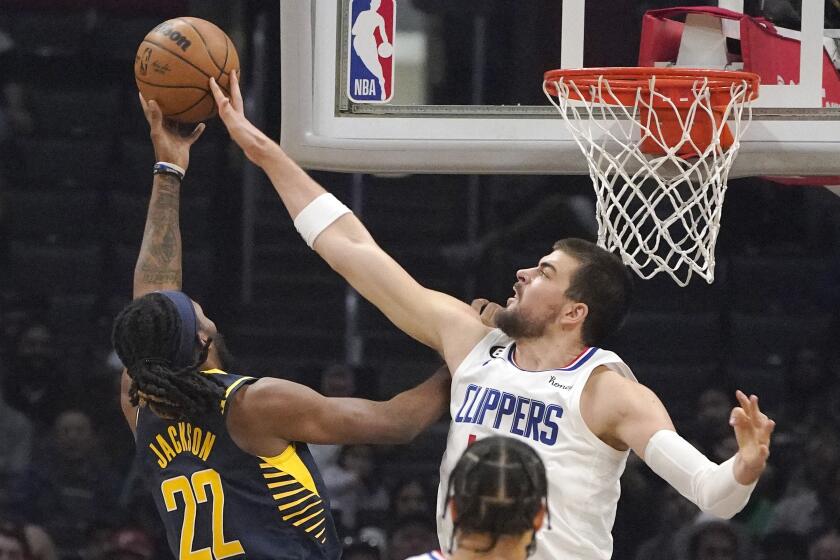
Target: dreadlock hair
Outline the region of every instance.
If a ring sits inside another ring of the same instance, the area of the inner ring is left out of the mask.
[[[174,369],[171,360],[179,348],[181,321],[175,305],[164,294],[150,293],[131,301],[115,318],[112,335],[112,344],[132,380],[129,392],[130,404],[148,406],[153,413],[165,419],[186,419],[200,414],[219,410],[219,402],[224,394],[223,385],[213,376],[200,374],[200,367],[207,358],[211,341],[196,344],[197,355],[194,362],[179,369]]]
[[[468,448],[456,465],[449,479],[447,491],[447,506],[450,499],[454,502],[456,514],[449,550],[451,554],[456,533],[483,533],[492,535],[492,541],[486,549],[476,552],[488,552],[494,548],[500,536],[517,536],[529,530],[535,533],[534,519],[542,506],[547,503],[547,481],[544,464],[535,451],[526,444],[509,437],[494,436],[477,441]],[[527,549],[528,557],[534,552],[537,541],[533,538]]]

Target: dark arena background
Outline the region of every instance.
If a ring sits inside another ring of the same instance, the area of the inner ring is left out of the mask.
[[[248,111],[274,139],[280,132],[279,1],[205,0],[0,0],[0,475],[0,558],[115,560],[171,558],[155,507],[133,464],[133,441],[118,404],[121,365],[110,347],[113,316],[129,301],[155,161],[131,71],[136,48],[146,33],[163,20],[183,14],[208,19],[226,31],[238,47]],[[710,521],[630,454],[613,533],[616,559],[665,560],[840,559],[840,208],[840,198],[825,189],[785,187],[757,177],[730,181],[718,250],[717,280],[710,286],[699,280],[682,289],[663,275],[647,282],[637,278],[634,310],[610,345],[663,400],[680,432],[714,461],[724,461],[737,447],[727,420],[737,387],[756,394],[777,424],[769,466],[746,509],[730,521]],[[441,359],[396,329],[303,244],[269,182],[231,144],[224,128],[216,119],[193,150],[181,202],[185,289],[217,324],[236,360],[236,373],[292,379],[330,395],[386,399],[432,374]],[[353,175],[312,171],[314,177],[356,210],[377,240],[423,284],[468,301],[480,296],[504,303],[519,267],[532,266],[560,237],[594,238],[593,193],[588,176]],[[327,484],[348,560],[398,560],[436,548],[434,499],[449,420],[444,419],[407,446],[320,446],[315,452]],[[559,0],[458,2],[412,0],[413,8],[439,20],[433,64],[459,67],[473,47],[472,20],[480,10],[490,37],[483,88],[489,103],[515,99],[542,105],[542,92],[532,87],[560,51],[554,32]],[[595,12],[606,28],[623,29],[625,13],[641,14],[659,2],[609,2]],[[452,71],[433,84],[431,99],[448,104],[468,103],[470,90]],[[521,45],[515,67],[499,67],[491,53]],[[534,79],[501,79],[531,73]],[[782,9],[767,16],[792,17]]]

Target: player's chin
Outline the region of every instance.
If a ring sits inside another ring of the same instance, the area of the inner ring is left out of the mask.
[[[508,309],[512,307],[518,302],[517,298],[513,297],[509,297],[506,303],[506,308]]]

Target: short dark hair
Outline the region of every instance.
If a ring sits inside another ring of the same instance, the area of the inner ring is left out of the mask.
[[[568,238],[557,241],[552,248],[567,254],[580,263],[571,280],[566,296],[573,300],[587,304],[588,314],[583,323],[582,332],[583,343],[589,346],[599,346],[609,336],[620,328],[629,310],[633,287],[631,274],[619,257],[589,241],[575,238]]]
[[[130,403],[135,406],[142,402],[160,417],[170,419],[186,419],[202,413],[219,411],[219,403],[223,396],[223,385],[214,376],[200,374],[200,367],[208,357],[210,341],[205,344],[197,344],[197,356],[193,363],[179,369],[173,368],[171,358],[177,350],[180,340],[181,321],[175,304],[163,294],[153,292],[133,300],[116,316],[112,334],[112,343],[119,358],[125,366],[132,382],[129,392]]]
[[[457,516],[454,523],[453,540],[457,530],[469,533],[489,533],[493,538],[487,550],[492,550],[500,536],[511,535],[516,536],[533,529],[534,518],[547,499],[547,479],[544,464],[534,449],[522,442],[509,437],[494,436],[477,441],[466,450],[454,468],[448,483],[447,496],[447,506],[450,498],[454,503]]]

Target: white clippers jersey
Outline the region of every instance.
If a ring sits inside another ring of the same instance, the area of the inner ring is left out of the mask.
[[[447,481],[458,460],[471,441],[494,435],[517,437],[534,447],[544,462],[547,472],[549,509],[551,529],[545,524],[539,534],[535,560],[580,559],[610,559],[612,552],[612,527],[620,494],[620,479],[629,453],[617,451],[603,442],[588,429],[580,415],[580,397],[589,375],[599,366],[605,366],[633,380],[633,374],[615,353],[596,348],[588,348],[569,365],[560,369],[533,372],[521,369],[514,363],[515,343],[499,330],[494,330],[478,343],[453,375],[450,410],[452,419],[445,453],[441,462],[437,510],[438,534],[443,551],[449,546],[452,526],[450,513],[442,520]]]

